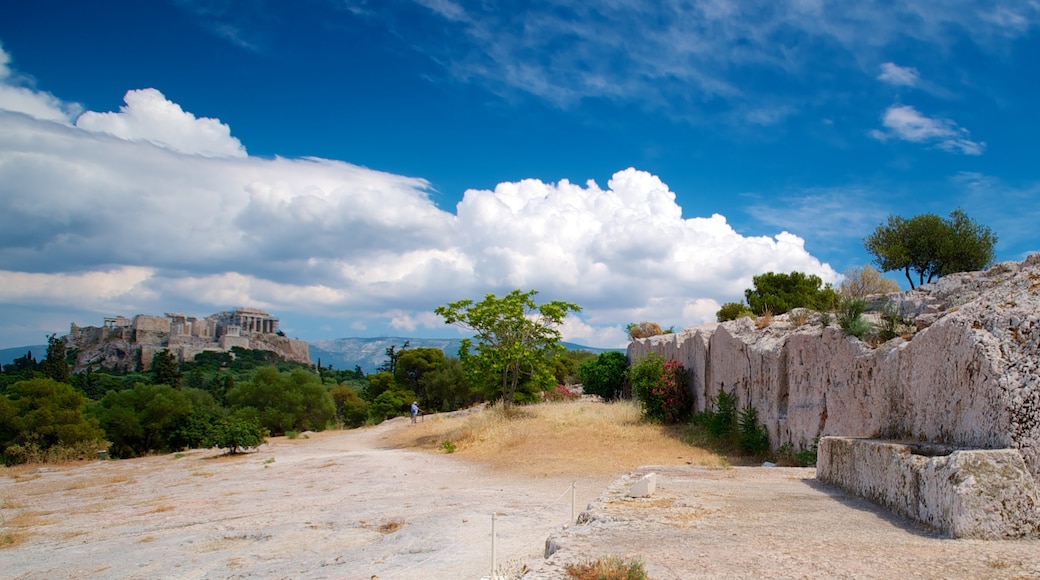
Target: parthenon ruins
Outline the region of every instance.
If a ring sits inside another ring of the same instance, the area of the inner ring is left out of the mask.
[[[77,351],[77,370],[99,367],[148,370],[155,353],[165,349],[174,354],[179,361],[189,361],[202,351],[229,351],[235,347],[272,351],[289,360],[310,364],[307,342],[286,338],[278,332],[279,320],[262,309],[239,307],[229,311],[218,312],[203,318],[172,312],[161,317],[139,314],[131,318],[120,316],[104,318],[103,327],[80,327],[73,322],[69,336],[65,337],[67,346]]]

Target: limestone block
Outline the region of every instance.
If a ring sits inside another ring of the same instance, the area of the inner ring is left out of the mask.
[[[646,474],[641,478],[632,486],[627,494],[628,497],[639,498],[644,498],[651,497],[656,490],[656,473],[651,472]]]
[[[1013,449],[960,449],[946,445],[895,442],[841,437],[825,437],[819,442],[817,476],[820,480],[872,501],[954,538],[997,539],[1040,536],[1040,490],[1018,451]]]

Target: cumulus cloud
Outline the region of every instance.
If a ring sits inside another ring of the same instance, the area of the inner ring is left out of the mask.
[[[76,126],[90,131],[106,133],[123,139],[135,141],[141,140],[182,153],[214,157],[246,157],[246,151],[238,139],[231,136],[229,126],[211,118],[198,118],[167,99],[160,91],[151,88],[128,91],[124,97],[125,106],[121,107],[119,112],[85,112],[76,121]]]
[[[801,238],[788,232],[748,237],[735,232],[722,215],[687,218],[667,184],[657,176],[631,167],[616,173],[605,183],[527,180],[501,183],[492,190],[468,190],[453,211],[444,211],[431,201],[426,180],[381,172],[330,159],[250,158],[225,124],[188,113],[154,89],[130,91],[119,113],[83,113],[78,122],[0,109],[0,195],[6,203],[0,221],[0,318],[12,308],[41,312],[74,305],[91,315],[79,323],[91,324],[108,315],[181,311],[203,314],[243,304],[267,308],[286,320],[296,315],[338,320],[340,328],[380,328],[414,332],[445,327],[432,308],[459,298],[535,288],[545,300],[561,299],[580,304],[585,310],[564,325],[564,337],[597,346],[622,346],[625,323],[649,319],[678,328],[712,319],[719,304],[739,298],[753,276],[764,271],[806,271],[833,282],[838,274],[808,253]]]
[[[134,294],[128,305],[159,313],[186,303],[221,308],[248,303],[280,312],[325,313],[358,323],[408,330],[437,327],[441,322],[429,314],[433,307],[461,297],[537,287],[547,299],[564,299],[582,304],[581,322],[569,323],[576,336],[613,346],[624,342],[623,324],[646,319],[680,327],[710,319],[719,303],[738,298],[752,276],[766,270],[811,272],[833,281],[837,273],[806,252],[802,239],[789,233],[749,238],[735,232],[722,216],[684,218],[674,194],[659,177],[631,168],[618,172],[602,187],[592,180],[583,185],[525,180],[500,184],[493,190],[468,190],[453,214],[437,208],[426,195],[427,182],[324,159],[214,158],[182,155],[147,142],[129,141],[60,124],[0,113],[0,187],[9,207],[0,217],[0,268],[6,271],[1,303],[63,301],[73,294],[85,308],[115,314],[119,288]],[[66,293],[42,292],[42,288],[66,288]]]
[[[909,105],[893,105],[887,109],[882,117],[882,123],[886,130],[875,130],[870,133],[874,138],[883,141],[893,138],[916,143],[931,144],[943,150],[970,155],[981,155],[985,148],[985,142],[970,140],[970,132],[948,119],[926,117]]]
[[[916,68],[910,67],[902,67],[891,62],[886,62],[881,65],[881,72],[877,78],[885,83],[897,86],[907,86],[911,87],[917,84],[919,78],[919,74]]]

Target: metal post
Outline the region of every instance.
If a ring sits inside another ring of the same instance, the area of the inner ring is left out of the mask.
[[[491,538],[491,572],[490,576],[491,580],[496,579],[496,570],[497,566],[496,555],[496,529],[495,531],[497,513],[492,513]]]

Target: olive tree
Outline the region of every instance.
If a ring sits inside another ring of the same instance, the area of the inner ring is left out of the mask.
[[[459,358],[470,379],[476,384],[484,377],[495,377],[505,405],[514,404],[518,386],[523,381],[529,381],[532,388],[545,390],[552,387],[555,382],[552,372],[554,356],[561,350],[559,326],[570,312],[579,312],[581,307],[568,302],[554,301],[539,305],[534,302],[535,290],[524,292],[515,290],[500,298],[488,293],[481,302],[465,299],[434,309],[448,323],[476,333],[473,339],[463,339],[459,352]]]
[[[918,284],[925,284],[939,277],[953,273],[978,270],[988,267],[994,260],[994,248],[997,238],[990,228],[978,224],[959,209],[955,209],[946,220],[934,214],[921,214],[908,219],[897,216],[889,216],[887,222],[879,225],[864,241],[864,245],[882,271],[902,270],[911,287],[916,288],[910,272],[917,273]]]

